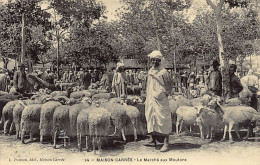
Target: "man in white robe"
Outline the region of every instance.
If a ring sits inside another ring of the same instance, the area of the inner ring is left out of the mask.
[[[171,113],[169,106],[168,96],[172,90],[173,82],[172,78],[166,69],[161,66],[162,55],[160,51],[154,51],[148,55],[150,57],[152,66],[148,73],[147,88],[147,94],[145,106],[145,114],[147,122],[147,126],[148,134],[152,134],[152,143],[156,144],[156,136],[154,135],[159,135],[164,136],[164,144],[160,151],[165,152],[169,150],[169,134],[172,130],[172,126]]]
[[[112,83],[112,87],[113,91],[115,91],[116,96],[119,97],[125,97],[127,93],[126,91],[127,87],[127,83],[126,76],[124,72],[124,64],[119,62],[118,64],[117,62],[117,66],[116,71],[113,77]]]

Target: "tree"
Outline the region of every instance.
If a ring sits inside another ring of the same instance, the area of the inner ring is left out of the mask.
[[[251,0],[221,0],[216,4],[214,4],[212,0],[206,0],[208,5],[212,8],[215,14],[216,18],[217,33],[219,52],[219,57],[220,63],[222,67],[223,83],[224,96],[227,97],[229,90],[230,92],[229,79],[230,81],[228,70],[228,60],[225,54],[224,55],[224,50],[222,38],[223,30],[223,19],[222,21],[223,8],[225,3],[229,5],[230,8],[239,7],[247,7],[250,1]]]
[[[21,53],[21,48],[23,48],[23,44],[21,47],[21,41],[22,39],[21,34],[22,26],[21,28],[22,18],[24,18],[24,24],[26,25],[25,32],[26,34],[25,43],[28,43],[31,39],[31,32],[30,28],[34,26],[35,27],[42,25],[43,29],[43,33],[45,33],[51,29],[50,22],[49,23],[50,14],[46,12],[41,10],[40,6],[38,4],[39,1],[33,0],[21,1],[23,0],[16,0],[11,3],[5,4],[1,6],[0,16],[1,20],[1,24],[3,25],[1,33],[1,38],[3,42],[1,44],[2,53],[5,57],[18,58]],[[29,57],[36,55],[30,53],[25,54]],[[27,46],[27,50],[31,48]]]

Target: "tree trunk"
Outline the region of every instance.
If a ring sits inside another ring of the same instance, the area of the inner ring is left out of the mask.
[[[223,27],[222,20],[222,7],[224,4],[225,0],[220,0],[218,4],[216,5],[213,4],[211,0],[206,0],[209,6],[210,5],[214,11],[216,15],[217,33],[218,42],[219,52],[219,59],[221,67],[222,74],[223,92],[223,96],[226,98],[230,89],[230,84],[229,86],[230,80],[230,79],[228,67],[228,61],[226,57],[225,59],[224,53],[224,49],[222,41],[222,31]]]

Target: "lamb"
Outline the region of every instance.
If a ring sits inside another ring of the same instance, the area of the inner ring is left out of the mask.
[[[13,122],[15,126],[16,134],[16,139],[19,139],[21,136],[20,127],[22,112],[27,105],[34,104],[40,104],[40,102],[35,100],[19,100],[19,102],[17,103],[13,109]]]
[[[215,110],[221,117],[223,119],[224,125],[224,134],[222,139],[220,140],[223,141],[226,139],[226,134],[227,130],[229,133],[229,137],[230,143],[233,143],[234,142],[231,133],[232,128],[234,128],[236,132],[238,139],[241,139],[239,133],[239,126],[243,125],[248,126],[248,129],[250,129],[250,124],[255,118],[256,115],[260,115],[259,114],[254,108],[247,106],[221,106],[219,102],[219,98],[215,98],[210,101],[209,106]],[[245,139],[248,138],[249,134],[249,130],[245,138]]]
[[[40,127],[39,125],[40,133],[40,142],[43,143],[44,137],[45,136],[52,136],[53,134],[53,116],[54,112],[57,107],[63,105],[59,102],[55,101],[50,101],[48,102],[47,102],[42,105],[40,119]]]
[[[68,135],[70,135],[70,127],[69,112],[70,106],[65,105],[61,105],[56,108],[53,115],[53,129],[54,135],[53,133],[54,142],[53,147],[56,148],[57,140],[57,135],[59,135],[62,129],[64,132],[65,136]],[[66,138],[64,138],[64,147],[67,148],[67,145]],[[70,144],[70,138],[68,138],[69,142]]]
[[[126,110],[125,107],[127,106],[123,106],[117,103],[106,103],[99,105],[104,108],[110,112],[111,114],[111,119],[112,119],[115,126],[117,128],[120,130],[121,130],[123,140],[126,141],[126,139],[125,135],[124,130],[126,126],[127,116]],[[116,133],[115,131],[114,135]]]
[[[74,137],[77,136],[77,129],[76,131],[77,125],[77,119],[78,115],[82,109],[88,108],[90,105],[86,103],[85,104],[81,103],[82,104],[75,104],[71,106],[70,107],[69,112],[70,128],[70,137]]]
[[[205,127],[208,131],[207,138],[210,138],[210,142],[212,141],[214,136],[214,132],[216,129],[220,129],[223,128],[224,124],[222,120],[218,114],[212,109],[207,108],[203,107],[204,108],[197,109],[198,119],[197,117],[196,121],[199,126],[200,130],[201,138],[204,138],[204,133],[203,131]]]
[[[21,137],[22,143],[24,143],[25,145],[24,138],[25,134],[28,133],[30,134],[30,141],[33,141],[33,135],[40,132],[39,128],[40,122],[40,116],[42,104],[33,104],[26,106],[22,112],[21,122],[21,126],[20,126],[22,131],[21,132]]]
[[[180,124],[180,131],[181,133],[182,129],[183,124],[186,124],[191,126],[195,124],[196,123],[197,113],[197,109],[198,109],[202,108],[199,106],[195,108],[196,107],[186,106],[182,106],[178,108],[176,112],[177,116],[176,129],[176,133],[178,136],[179,130],[178,128]],[[191,128],[190,126],[190,130],[191,132]]]
[[[13,122],[13,109],[18,102],[18,100],[14,100],[16,101],[11,101],[6,104],[3,108],[2,115],[2,121],[4,124],[4,134],[8,134],[9,132],[11,133],[12,131],[11,132],[12,128],[11,130],[12,127],[10,127]],[[10,129],[10,131],[8,130]]]

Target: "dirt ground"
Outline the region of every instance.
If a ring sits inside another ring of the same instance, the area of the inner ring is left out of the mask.
[[[34,143],[22,144],[20,140],[16,140],[14,135],[4,135],[2,130],[0,133],[0,165],[30,164],[34,165],[39,164],[41,165],[46,164],[99,164],[179,164],[183,164],[187,165],[194,164],[214,164],[223,165],[221,164],[236,165],[240,164],[243,165],[260,165],[260,142],[248,141],[237,141],[231,145],[229,141],[223,142],[215,142],[209,143],[209,140],[200,139],[195,133],[195,136],[183,135],[176,136],[175,134],[170,136],[170,151],[162,154],[159,150],[162,144],[159,144],[158,147],[148,147],[144,145],[150,140],[144,138],[135,142],[127,142],[125,145],[117,142],[109,147],[104,148],[102,152],[95,155],[91,152],[84,151],[80,152],[76,147],[76,142],[73,142],[71,147],[68,149],[63,148],[62,143],[60,142],[57,149],[52,148],[52,143],[42,144],[36,138]],[[221,138],[220,134],[217,139]]]

